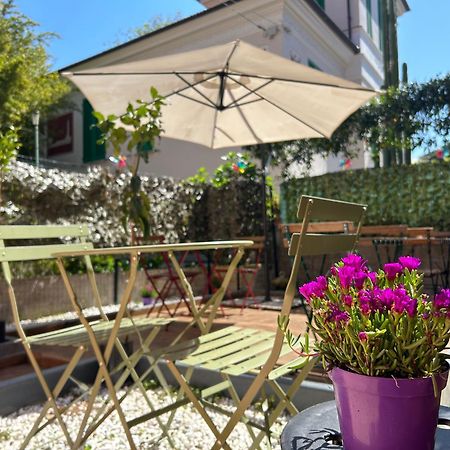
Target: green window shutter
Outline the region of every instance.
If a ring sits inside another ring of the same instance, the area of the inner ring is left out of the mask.
[[[83,162],[86,163],[105,159],[106,155],[105,144],[97,144],[97,141],[100,137],[100,130],[96,127],[91,126],[96,124],[96,119],[92,116],[93,109],[90,103],[85,98],[83,101]]]
[[[308,66],[311,68],[322,71],[322,69],[310,59],[308,59]]]
[[[367,20],[367,31],[370,37],[374,36],[373,35],[372,24],[372,0],[366,0]]]
[[[382,52],[384,51],[384,28],[383,11],[383,7],[382,0],[378,0],[378,15],[379,35],[379,47]]]
[[[315,0],[318,5],[323,9],[325,10],[325,0]]]

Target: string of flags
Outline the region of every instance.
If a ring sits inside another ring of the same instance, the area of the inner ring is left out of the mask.
[[[126,158],[127,160],[126,156],[122,155],[117,156],[119,157],[113,156],[109,156],[109,161],[110,161],[114,164],[116,164],[118,169],[122,169],[127,167]]]
[[[339,163],[339,167],[345,170],[347,170],[351,168],[352,163],[350,159],[341,159]]]

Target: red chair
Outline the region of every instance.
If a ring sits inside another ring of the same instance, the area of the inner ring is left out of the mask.
[[[251,299],[256,302],[254,287],[257,275],[262,266],[261,261],[263,253],[265,240],[264,236],[252,236],[248,237],[239,237],[239,239],[251,240],[255,243],[246,249],[246,253],[241,260],[241,263],[236,270],[238,291],[242,283],[245,290],[244,294],[240,297],[242,301],[239,306],[241,307],[241,312],[247,305],[247,300]],[[226,266],[218,264],[214,268],[214,273],[220,282],[226,272]],[[230,292],[229,292],[227,296],[233,303],[233,305],[237,306]]]
[[[161,253],[161,264],[163,268],[156,273],[155,272],[154,262],[151,260],[146,261],[145,258],[141,258],[141,265],[148,281],[152,288],[157,294],[155,301],[148,311],[147,316],[151,314],[159,302],[160,305],[157,315],[158,317],[164,308],[172,318],[175,314],[183,301],[190,313],[191,311],[190,306],[180,279],[173,266],[167,253]],[[192,284],[192,281],[202,272],[196,269],[184,269],[184,273],[189,283]],[[171,294],[179,297],[181,301],[177,302],[175,307],[172,311],[166,302]],[[164,236],[151,236],[146,242],[150,244],[160,244],[164,243]],[[178,258],[178,263],[182,266],[185,262],[188,252],[182,252]],[[134,237],[134,241],[142,245],[143,239]]]

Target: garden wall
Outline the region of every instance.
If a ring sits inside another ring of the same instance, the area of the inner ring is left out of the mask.
[[[432,226],[440,230],[450,230],[450,163],[438,162],[396,167],[346,171],[307,178],[291,180],[282,184],[280,205],[283,222],[295,222],[299,198],[301,194],[333,198],[346,201],[366,203],[368,208],[364,223],[368,225],[387,224],[406,224],[410,226]]]
[[[125,174],[116,175],[95,166],[86,173],[76,173],[53,169],[45,169],[19,162],[14,162],[4,177],[2,185],[2,200],[0,204],[0,224],[47,224],[88,223],[93,243],[102,246],[112,246],[129,243],[129,236],[125,231],[122,224],[121,197],[124,188],[129,182],[129,175]],[[259,184],[251,180],[239,179],[232,180],[226,186],[216,187],[202,183],[179,182],[167,177],[149,178],[143,176],[142,187],[147,192],[151,206],[151,233],[165,236],[167,242],[178,242],[193,240],[227,239],[242,236],[262,234],[262,208]]]
[[[52,275],[20,279],[15,282],[14,286],[19,313],[22,319],[32,320],[47,316],[74,311],[62,279],[59,275]],[[78,301],[83,308],[96,306],[93,299],[91,287],[85,275],[75,275],[70,276],[72,286],[77,295]],[[112,305],[114,301],[114,273],[97,273],[96,281],[103,305]],[[13,321],[8,298],[6,282],[0,278],[0,318],[8,323]],[[139,293],[140,289],[149,283],[143,271],[139,271],[137,277],[134,289],[131,295],[131,301],[139,303],[142,301]],[[199,275],[195,277],[192,282],[193,291],[195,296],[203,295],[206,282],[205,276],[200,271]],[[120,271],[118,282],[118,301],[127,285],[128,273]],[[173,285],[169,291],[169,297],[179,298],[178,292]],[[165,269],[155,269],[150,272],[155,275],[166,273]],[[165,278],[160,278],[156,280],[159,290],[165,282]],[[234,276],[231,285],[236,285]]]
[[[94,167],[86,173],[75,173],[52,169],[37,168],[22,162],[14,162],[4,176],[2,186],[2,200],[0,204],[0,224],[62,224],[85,223],[89,226],[92,240],[96,246],[113,246],[129,244],[129,237],[121,224],[121,196],[124,187],[129,181],[128,175],[111,173],[103,169]],[[151,233],[165,236],[168,242],[198,241],[226,239],[262,233],[262,209],[260,185],[252,180],[236,179],[220,187],[215,187],[205,183],[178,182],[169,178],[151,178],[143,177],[142,186],[149,196],[151,207]],[[43,315],[55,314],[72,310],[64,287],[57,273],[53,264],[43,263],[14,268],[14,276],[21,279],[14,284],[18,292],[18,301],[23,318],[34,319]],[[100,271],[99,278],[99,289],[107,304],[113,302],[113,264],[109,259],[93,258],[94,267]],[[68,269],[78,287],[80,297],[84,306],[92,306],[92,301],[89,287],[78,274],[80,270],[79,265],[73,264]],[[11,317],[5,285],[0,275],[0,319],[10,321]],[[203,294],[204,281],[202,277],[196,277],[194,291]],[[141,273],[135,288],[139,289],[147,284]],[[119,285],[124,287],[124,279]],[[139,297],[136,291],[134,297]]]

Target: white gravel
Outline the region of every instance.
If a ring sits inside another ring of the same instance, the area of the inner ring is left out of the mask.
[[[214,442],[214,436],[191,404],[179,409],[172,424],[170,433],[177,449],[210,449]],[[38,416],[42,405],[23,408],[7,417],[0,417],[0,449],[17,449]],[[96,431],[88,440],[83,450],[125,450],[129,448],[128,444],[117,414],[113,413]],[[138,449],[155,449],[168,450],[173,448],[166,439],[155,442],[161,434],[155,419],[132,428],[132,434]],[[34,450],[60,450],[68,448],[62,433],[57,424],[51,424],[33,438],[28,448]],[[147,411],[146,405],[142,397],[137,391],[132,391],[122,404],[125,414],[129,419],[138,416]],[[251,439],[246,428],[242,423],[238,425],[227,441],[233,450],[247,449],[251,443]],[[72,436],[75,436],[84,410],[85,403],[78,403],[68,411],[70,419],[66,421]],[[151,400],[155,406],[161,406],[171,401],[162,389],[157,389],[147,391]],[[208,411],[219,430],[225,426],[228,418],[218,413]],[[280,423],[274,424],[273,429],[279,435],[287,419],[283,417]],[[263,415],[252,408],[249,414],[262,421]],[[220,400],[223,407],[230,407],[233,403],[228,399],[224,398]],[[278,441],[275,437],[272,442],[272,449],[280,449]],[[97,396],[98,403],[107,396],[106,391]],[[71,396],[66,396],[60,400],[61,405],[71,400]],[[167,420],[168,415],[161,416],[163,421]]]

